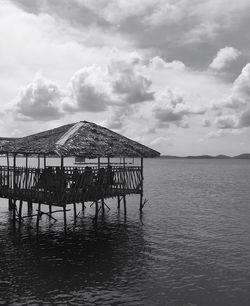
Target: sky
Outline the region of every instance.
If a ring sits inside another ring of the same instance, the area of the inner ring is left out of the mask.
[[[231,156],[250,151],[250,43],[248,31],[250,24],[249,14],[250,0],[231,1],[227,0],[95,0],[0,0],[0,135],[4,137],[19,137],[83,120],[95,122],[168,155],[177,155],[226,154]]]

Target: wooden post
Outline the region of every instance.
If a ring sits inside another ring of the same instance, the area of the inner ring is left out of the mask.
[[[65,203],[63,207],[64,217],[64,227],[65,233],[67,229],[67,225],[66,212],[66,205]]]
[[[142,211],[143,207],[143,179],[144,181],[143,172],[143,157],[141,157],[141,186],[140,201],[140,206],[139,210]]]
[[[38,203],[38,207],[37,218],[37,224],[36,222],[37,229],[37,231],[39,227],[39,223],[41,212],[41,203]]]
[[[7,163],[7,183],[8,191],[9,193],[10,186],[10,166],[9,159],[9,155],[10,154],[6,153]],[[11,210],[13,209],[13,203],[11,198],[10,197],[8,199],[9,205],[8,207],[10,211]],[[11,195],[8,194],[9,197]]]
[[[126,197],[127,196],[123,195],[123,199],[124,209],[124,213],[126,216],[127,211],[126,204]]]
[[[61,169],[63,169],[64,165],[64,158],[65,157],[61,156]]]
[[[77,213],[76,208],[76,204],[74,203],[73,202],[74,214],[74,218],[76,221]]]
[[[16,215],[16,199],[14,199],[13,202],[13,209],[12,207],[13,211],[13,223],[15,227]]]
[[[19,216],[18,214],[19,218],[19,222],[21,222],[22,212],[22,208],[23,202],[24,201],[20,200],[19,209]]]
[[[28,189],[27,191],[28,187],[28,154],[25,154],[26,161],[25,166],[25,192],[27,196],[28,193]]]
[[[97,221],[98,215],[98,209],[99,211],[98,202],[96,199],[95,204],[95,217]]]
[[[16,199],[16,153],[14,153],[13,156],[13,184],[14,198],[14,202]]]
[[[28,201],[27,204],[28,208],[28,212],[31,212],[33,210],[33,206],[31,201]]]
[[[86,210],[85,209],[85,205],[83,200],[82,205],[82,211]]]
[[[117,208],[120,209],[120,202],[121,200],[119,194],[117,197],[117,204],[118,204]]]
[[[44,158],[44,170],[46,167],[46,156],[45,152],[43,156]]]
[[[98,171],[100,168],[100,157],[98,157]]]

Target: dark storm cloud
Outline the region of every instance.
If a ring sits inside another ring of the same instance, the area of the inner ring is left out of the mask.
[[[218,51],[228,45],[234,46],[241,51],[245,61],[234,65],[228,72],[230,78],[235,77],[235,73],[239,73],[239,64],[245,64],[250,58],[248,53],[249,45],[248,32],[244,30],[250,27],[249,13],[250,3],[244,0],[236,4],[234,2],[211,0],[205,2],[198,0],[189,1],[185,0],[179,0],[175,1],[167,0],[151,0],[127,2],[123,1],[106,1],[54,0],[12,0],[13,3],[27,11],[35,14],[44,13],[59,17],[68,22],[73,26],[79,27],[83,26],[88,27],[92,25],[99,27],[103,30],[109,30],[117,32],[125,38],[133,41],[135,47],[149,50],[154,54],[166,58],[170,61],[177,59],[189,66],[198,69],[206,69]]]
[[[102,18],[98,11],[95,12],[82,4],[80,5],[78,1],[72,0],[69,1],[67,0],[11,0],[14,4],[20,7],[24,10],[30,13],[37,14],[45,13],[53,16],[58,17],[74,26],[88,26],[93,24],[98,25],[103,27],[110,25],[107,21]]]

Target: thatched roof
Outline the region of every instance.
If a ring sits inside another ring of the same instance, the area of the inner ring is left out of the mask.
[[[26,153],[33,154],[44,153],[49,155],[68,156],[77,156],[89,158],[104,157],[117,157],[121,156],[126,157],[155,157],[160,155],[160,153],[141,144],[125,137],[99,125],[85,121],[82,121],[77,123],[65,125],[54,129],[31,135],[26,137],[18,138],[0,138],[0,153]]]

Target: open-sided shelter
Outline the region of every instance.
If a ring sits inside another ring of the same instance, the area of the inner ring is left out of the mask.
[[[143,157],[159,157],[160,153],[97,124],[85,121],[76,123],[65,125],[57,128],[20,138],[0,138],[0,154],[7,156],[7,166],[0,166],[0,178],[1,182],[0,197],[9,199],[9,203],[16,209],[16,200],[20,201],[20,207],[23,201],[28,202],[28,207],[32,207],[32,203],[39,203],[39,211],[42,203],[49,205],[51,214],[53,205],[62,207],[66,219],[66,204],[74,204],[74,211],[76,204],[91,201],[96,204],[96,214],[98,210],[98,202],[104,203],[104,199],[117,196],[118,206],[122,197],[124,202],[127,194],[140,194],[140,209],[142,209],[143,187]],[[65,157],[79,157],[97,160],[96,165],[76,167],[63,165]],[[55,157],[60,158],[60,167],[47,166],[47,157]],[[125,161],[125,157],[142,158],[139,166],[127,165]],[[21,167],[16,165],[17,156],[25,156],[26,165]],[[113,165],[109,160],[114,157],[122,158],[123,163],[119,165]],[[30,167],[28,160],[37,156],[37,166]],[[104,167],[100,161],[102,157],[108,159]],[[22,214],[19,210],[19,219]],[[14,211],[13,218],[17,215]]]

